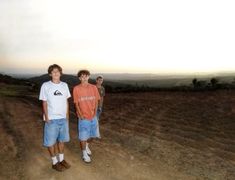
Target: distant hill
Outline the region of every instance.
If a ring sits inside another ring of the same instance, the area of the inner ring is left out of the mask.
[[[190,73],[145,73],[93,73],[91,74],[91,78],[94,79],[100,74],[104,76],[106,80],[114,81],[125,80],[131,81],[150,80],[157,80],[176,79],[190,79],[197,78],[199,79],[217,77],[235,77],[235,73],[234,71],[226,72],[228,71],[224,72],[220,72],[202,73],[203,72],[198,73],[194,72]],[[37,77],[41,75],[42,74],[28,74],[30,73],[25,74],[21,73],[22,74],[8,74],[10,73],[7,74],[15,78],[21,78],[28,79],[33,77]],[[75,76],[75,74],[68,74],[71,75]]]
[[[107,74],[103,74],[105,79],[104,84],[107,92],[142,92],[146,91],[167,90],[191,90],[195,89],[195,85],[193,85],[192,81],[195,77],[198,81],[196,90],[202,90],[211,89],[211,79],[216,78],[218,83],[212,89],[221,88],[235,88],[235,74],[226,74],[219,76],[177,76],[162,76],[162,78],[156,76],[148,79],[143,79],[143,76],[139,76],[139,78],[133,75],[130,75],[136,78],[130,79],[124,79],[126,80],[115,78],[113,80],[109,79],[112,78]],[[38,91],[40,88],[42,83],[51,80],[48,74],[43,75],[34,77],[27,79],[20,79],[14,78],[10,76],[0,74],[0,83],[15,84],[30,85],[34,91]],[[61,78],[62,81],[67,82],[70,88],[71,89],[79,83],[78,77],[74,75],[63,74]],[[93,74],[93,76],[91,76],[90,83],[94,84],[96,75]]]
[[[79,82],[78,77],[74,75],[63,74],[61,77],[61,80],[67,83],[68,83],[69,86],[72,87],[78,84]],[[42,83],[50,80],[50,76],[47,74],[45,74],[43,75],[27,79],[31,82],[34,83],[35,83],[39,85],[43,84]],[[118,82],[113,82],[108,80],[104,82],[104,85],[108,87],[109,87],[109,86],[114,88],[117,87],[123,87],[128,85],[126,83]],[[95,79],[90,79],[90,81],[89,82],[93,84],[95,83]]]
[[[91,82],[94,83],[94,79],[100,74],[104,75],[105,82],[104,80],[104,85],[108,87],[117,88],[129,86],[139,87],[142,86],[154,88],[169,88],[179,86],[192,86],[192,79],[196,78],[201,81],[205,81],[210,82],[210,78],[215,78],[219,80],[220,83],[229,83],[234,82],[235,76],[235,72],[231,71],[232,72],[224,72],[202,73],[194,73],[180,74],[174,73],[176,74],[170,73],[166,74],[156,73],[155,74],[151,73],[91,73]],[[17,78],[21,78],[30,79],[30,81],[40,85],[44,82],[50,79],[47,74],[43,75],[23,75],[12,74],[13,77]],[[66,82],[71,86],[73,86],[78,83],[78,79],[75,74],[64,74],[61,79]]]
[[[19,85],[23,85],[27,83],[27,81],[23,79],[19,79],[11,77],[12,76],[0,74],[0,83],[12,84]]]
[[[33,77],[28,79],[29,81],[40,85],[45,82],[50,80],[51,79],[49,75],[48,74],[44,74],[44,75]],[[76,76],[64,74],[61,78],[62,81],[66,82],[70,85],[74,85],[78,83],[78,80]]]
[[[152,79],[128,80],[114,80],[114,82],[121,82],[126,84],[133,85],[143,86],[143,85],[151,87],[162,88],[167,88],[179,86],[189,86],[192,84],[192,80],[196,77],[198,80],[210,82],[211,78],[215,78],[219,80],[219,82],[224,83],[232,83],[235,79],[235,75],[233,76],[211,76],[209,77],[205,76],[201,76],[197,77],[197,76],[183,77],[162,77],[162,79],[156,78],[157,79]]]

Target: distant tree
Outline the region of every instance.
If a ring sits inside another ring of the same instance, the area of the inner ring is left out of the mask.
[[[208,84],[207,81],[199,81],[198,80],[197,85],[200,89],[205,89],[206,88]]]
[[[213,78],[209,81],[211,82],[211,86],[214,88],[216,88],[218,84],[219,80],[215,78]]]
[[[208,85],[207,81],[198,81],[195,77],[192,81],[193,87],[193,89],[198,90],[203,90],[207,89]]]
[[[234,78],[231,84],[231,88],[234,89],[235,89],[235,78]]]
[[[197,87],[197,83],[198,81],[195,77],[192,81],[193,87],[196,88]]]

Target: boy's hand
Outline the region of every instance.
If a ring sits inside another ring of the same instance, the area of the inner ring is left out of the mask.
[[[48,115],[49,114],[44,114],[43,116],[43,120],[47,123],[50,121]]]
[[[96,116],[96,112],[95,108],[92,112],[91,110],[92,115],[94,116],[92,117]]]
[[[84,119],[84,117],[80,112],[76,111],[77,118],[80,119]]]
[[[102,111],[102,107],[100,107],[102,106],[98,107],[98,109],[97,109],[99,112]]]
[[[50,121],[47,117],[45,120],[46,123],[49,123]]]
[[[82,119],[86,119],[82,116],[77,117],[82,120]]]
[[[80,113],[77,113],[77,117],[80,119],[84,119],[84,116],[79,114]]]

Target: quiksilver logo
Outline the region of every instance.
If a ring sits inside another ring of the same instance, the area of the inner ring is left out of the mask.
[[[54,93],[55,96],[62,96],[63,94],[58,90],[57,89]]]

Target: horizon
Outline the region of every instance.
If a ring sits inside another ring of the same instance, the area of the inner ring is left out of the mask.
[[[91,73],[91,78],[94,78],[94,76],[103,75],[105,79],[109,79],[107,80],[122,78],[119,80],[136,80],[136,78],[149,79],[149,80],[153,78],[156,79],[156,78],[160,79],[163,78],[161,79],[167,78],[165,79],[172,78],[170,79],[179,78],[190,78],[194,77],[197,78],[224,77],[228,76],[230,77],[235,76],[235,71],[219,71],[219,72],[191,73],[99,73],[97,72]],[[0,74],[11,76],[15,78],[19,77],[22,78],[28,78],[37,77],[45,75],[47,75],[47,72],[41,73],[8,73],[0,72]],[[63,71],[63,75],[67,75],[76,76],[77,72],[75,73],[64,73]]]

